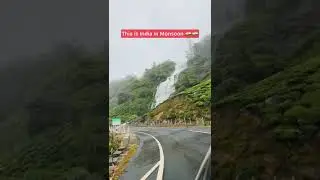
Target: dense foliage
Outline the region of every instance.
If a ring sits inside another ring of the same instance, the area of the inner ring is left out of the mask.
[[[15,79],[12,84],[8,84],[7,90],[13,87],[20,87],[13,93],[9,94],[11,99],[8,103],[11,111],[2,114],[4,118],[0,121],[0,141],[1,145],[0,162],[0,179],[64,179],[68,178],[73,179],[84,178],[102,179],[107,170],[105,160],[100,157],[107,157],[108,150],[105,140],[106,135],[104,127],[107,127],[107,120],[105,122],[107,89],[107,66],[103,53],[88,53],[81,47],[71,44],[63,44],[51,52],[27,61],[17,61],[0,71],[2,75],[1,82],[8,82]],[[19,98],[14,98],[20,90]]]
[[[176,92],[180,92],[187,88],[191,87],[199,83],[205,78],[210,78],[211,66],[211,36],[207,36],[197,43],[195,43],[189,51],[188,54],[187,59],[187,68],[179,74],[178,79],[175,85]]]
[[[118,117],[124,120],[124,121],[135,120],[137,117],[145,115],[151,108],[151,106],[154,101],[154,96],[156,92],[157,86],[162,82],[166,80],[173,72],[175,68],[175,62],[168,60],[158,65],[154,64],[152,68],[146,70],[141,78],[132,77],[125,79],[118,83],[121,83],[123,88],[117,90],[117,92],[114,96],[117,100],[117,105],[108,107],[110,108],[109,113],[109,117]],[[114,89],[113,84],[110,84],[110,89]]]
[[[119,80],[115,80],[110,82],[109,85],[109,109],[111,109],[117,105],[118,103],[118,94],[122,92],[125,92],[128,88],[128,87],[132,82],[136,80],[136,77],[132,76],[127,76],[126,78]]]
[[[196,121],[200,119],[207,121],[211,121],[210,113],[211,101],[211,79],[202,82],[190,88],[185,89],[185,90],[173,97],[161,104],[156,108],[149,113],[149,117],[156,120],[178,120],[187,119],[192,121]]]
[[[220,99],[243,88],[248,85],[259,81],[292,65],[303,61],[311,54],[317,52],[313,48],[319,38],[318,17],[319,13],[315,10],[311,10],[310,1],[286,1],[282,0],[282,3],[274,6],[279,8],[267,9],[248,17],[248,19],[233,28],[225,34],[222,40],[218,43],[216,60],[213,66],[212,76],[215,78],[214,84],[216,95],[216,100]],[[275,4],[270,1],[266,2],[260,2],[263,4]]]
[[[217,58],[213,65],[214,71],[212,72],[215,96],[213,116],[215,127],[215,151],[213,159],[215,179],[252,179],[273,179],[276,175],[277,179],[291,178],[295,175],[295,179],[317,179],[320,165],[318,154],[319,132],[320,128],[318,120],[320,119],[319,108],[319,89],[320,57],[319,6],[315,6],[316,1],[308,0],[297,0],[293,1],[285,0],[277,1],[269,0],[253,1],[248,1],[250,6],[247,10],[248,16],[246,20],[229,30],[219,42]]]

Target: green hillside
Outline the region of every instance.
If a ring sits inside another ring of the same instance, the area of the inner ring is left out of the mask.
[[[316,2],[311,0],[279,1],[258,1],[262,4],[270,3],[270,7],[262,6],[258,8],[250,7],[246,20],[229,30],[218,44],[218,52],[216,60],[213,64],[214,89],[215,95],[212,115],[215,128],[215,136],[213,136],[215,144],[215,152],[213,157],[214,173],[215,179],[252,179],[273,179],[276,175],[277,179],[291,179],[293,175],[297,179],[317,179],[320,165],[318,154],[319,148],[318,144],[320,127],[318,119],[320,119],[319,108],[320,51],[319,12],[319,6],[315,6]],[[254,6],[252,1],[248,4]]]
[[[187,57],[187,68],[179,74],[175,87],[176,91],[169,100],[163,103],[155,109],[151,111],[151,105],[154,103],[156,90],[159,84],[164,81],[173,73],[175,64],[173,61],[166,61],[158,65],[154,64],[152,68],[146,70],[141,78],[131,77],[110,83],[109,91],[111,92],[109,95],[109,117],[119,117],[126,121],[128,120],[147,119],[155,120],[160,118],[157,114],[161,113],[164,116],[160,117],[163,121],[165,118],[176,119],[187,116],[186,117],[193,121],[203,118],[205,121],[209,121],[210,117],[209,108],[210,110],[211,86],[210,87],[211,79],[210,69],[211,67],[211,48],[210,43],[211,39],[210,35],[205,37],[191,47],[188,52]]]
[[[106,64],[103,53],[88,53],[83,48],[76,45],[66,44],[38,57],[31,58],[27,61],[13,62],[10,72],[3,69],[1,82],[17,79],[7,86],[7,90],[15,86],[21,86],[18,90],[23,92],[19,99],[12,98],[10,102],[10,111],[2,115],[0,123],[0,141],[1,145],[0,162],[0,179],[39,179],[54,180],[70,178],[72,179],[85,178],[103,179],[104,174],[106,173],[105,160],[100,158],[107,156],[108,149],[105,143],[105,129],[108,125],[105,120],[106,110],[107,85],[106,81],[107,75]]]
[[[199,84],[202,80],[210,78],[211,72],[211,36],[209,35],[207,36],[206,36],[198,42],[194,44],[188,52],[187,59],[187,68],[179,74],[177,82],[175,84],[176,93],[178,93],[197,84]]]
[[[214,119],[217,123],[216,158],[217,167],[216,172],[218,177],[223,178],[240,174],[244,177],[252,176],[261,177],[270,177],[274,175],[281,177],[289,177],[293,175],[300,178],[317,178],[316,174],[311,173],[315,167],[320,165],[318,154],[319,149],[318,145],[320,128],[319,124],[320,114],[320,95],[319,90],[320,84],[320,56],[305,60],[307,61],[263,80],[258,83],[253,85],[238,93],[228,97],[216,103],[214,112],[220,115]]]
[[[155,120],[174,120],[178,121],[187,120],[193,122],[199,122],[203,120],[207,125],[211,119],[210,115],[211,99],[211,35],[208,35],[193,45],[191,49],[189,49],[187,57],[187,68],[179,74],[177,82],[175,83],[175,87],[176,91],[173,96],[164,102],[148,113],[148,118]]]
[[[203,120],[207,122],[211,120],[210,114],[211,100],[211,79],[203,81],[200,83],[190,88],[185,89],[185,90],[171,98],[161,104],[156,108],[149,113],[149,118],[156,120],[181,120],[185,119],[193,121]]]
[[[118,97],[119,93],[124,92],[128,89],[131,83],[136,80],[136,77],[134,76],[129,76],[124,79],[113,81],[109,83],[109,108],[111,109],[118,104]]]
[[[173,73],[175,64],[173,61],[169,60],[157,65],[155,63],[152,68],[146,70],[141,78],[133,77],[129,79],[131,80],[124,79],[120,82],[124,88],[118,91],[114,96],[117,100],[116,105],[109,106],[109,117],[118,117],[124,120],[124,121],[133,120],[146,114],[150,110],[151,106],[154,101],[154,96],[156,92],[156,89],[159,84],[164,81]],[[109,89],[113,89],[114,87],[111,83]]]
[[[316,44],[319,38],[319,22],[317,9],[312,9],[312,0],[302,1],[288,1],[289,5],[284,5],[277,8],[267,9],[263,11],[259,11],[252,15],[249,14],[247,20],[234,26],[230,31],[226,32],[224,36],[218,43],[216,60],[213,65],[212,77],[215,79],[214,84],[216,96],[216,101],[239,90],[246,86],[259,81],[302,61],[316,53],[317,53]],[[264,0],[260,0],[261,4],[265,4]],[[280,0],[286,4],[284,0]]]

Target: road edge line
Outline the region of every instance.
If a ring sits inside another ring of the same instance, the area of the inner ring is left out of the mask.
[[[211,132],[198,131],[192,130],[187,130],[193,132],[194,132],[207,134],[211,134]]]
[[[157,142],[160,153],[159,167],[157,175],[157,180],[163,180],[164,166],[164,155],[162,146],[158,139],[153,136],[153,135],[143,132],[137,132],[140,133],[145,134],[150,136]]]
[[[158,161],[147,173],[139,180],[146,180],[156,168],[160,165],[160,161]]]

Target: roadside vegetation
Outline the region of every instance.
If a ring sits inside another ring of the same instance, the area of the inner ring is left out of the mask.
[[[266,1],[273,4],[273,8],[260,6],[251,6],[245,20],[231,28],[219,42],[216,60],[213,65],[214,89],[215,95],[212,115],[215,128],[215,151],[213,161],[215,179],[249,179],[253,178],[258,179],[286,178],[305,179],[317,179],[320,165],[319,156],[319,142],[320,96],[319,92],[320,66],[320,38],[318,13],[319,9],[314,0],[294,1],[285,0],[277,1]],[[248,5],[252,5],[254,1],[249,1]]]
[[[107,73],[104,54],[100,52],[87,52],[84,47],[70,43],[59,45],[50,52],[31,58],[13,61],[5,68],[0,69],[2,87],[0,95],[1,99],[7,101],[1,101],[0,140],[1,145],[0,152],[0,179],[13,179],[17,180],[26,179],[44,179],[48,180],[71,179],[103,179],[106,172],[105,161],[102,157],[106,157],[108,150],[105,140],[105,127],[108,127],[108,123],[105,119],[106,109],[107,86],[106,81]]]
[[[137,149],[137,145],[136,144],[132,144],[128,149],[128,150],[119,163],[115,169],[114,174],[113,173],[110,179],[111,180],[119,180],[119,179],[124,172],[127,167],[130,160],[135,154]]]
[[[109,155],[116,151],[116,150],[120,148],[121,143],[122,139],[120,136],[115,134],[109,133]]]

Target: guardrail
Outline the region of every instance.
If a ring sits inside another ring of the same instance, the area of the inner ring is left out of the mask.
[[[129,124],[132,126],[143,127],[177,127],[202,126],[211,126],[211,121],[202,121],[200,122],[188,120],[189,121],[167,120],[161,120],[159,121],[151,121],[140,123],[142,122],[133,123]]]
[[[118,133],[126,134],[130,133],[130,128],[128,124],[122,124],[118,126],[109,126],[109,132]]]
[[[206,154],[206,155],[203,160],[200,167],[195,179],[196,180],[207,180],[212,179],[211,176],[211,145],[209,149]]]

